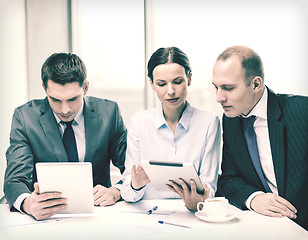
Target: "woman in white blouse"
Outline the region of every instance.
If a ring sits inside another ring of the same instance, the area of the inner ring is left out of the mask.
[[[148,63],[148,75],[150,84],[161,103],[156,109],[149,109],[136,114],[132,118],[128,131],[127,150],[126,154],[125,171],[123,174],[123,183],[121,187],[121,195],[124,200],[130,202],[134,202],[141,199],[174,198],[182,197],[188,209],[195,211],[197,203],[215,195],[218,175],[220,150],[220,140],[221,134],[219,118],[214,114],[195,108],[188,103],[186,99],[187,95],[187,89],[191,84],[191,80],[192,74],[188,58],[179,48],[173,47],[161,48],[154,52]],[[194,181],[188,182],[180,181],[181,187],[170,180],[167,185],[171,191],[159,191],[154,188],[145,172],[139,163],[142,160],[149,160],[179,162],[189,162],[193,164],[203,185],[204,190],[202,194],[197,193]]]

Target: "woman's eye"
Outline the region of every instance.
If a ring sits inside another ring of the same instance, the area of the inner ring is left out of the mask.
[[[230,91],[234,89],[234,86],[222,86],[222,89],[226,91]]]
[[[182,83],[184,81],[176,81],[173,83],[178,85]]]

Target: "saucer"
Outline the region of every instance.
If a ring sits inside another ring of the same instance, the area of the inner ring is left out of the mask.
[[[195,215],[200,219],[204,221],[211,222],[222,222],[229,221],[235,218],[237,214],[236,212],[232,211],[231,211],[224,217],[210,217],[205,215],[207,214],[203,214],[199,212],[196,212]]]

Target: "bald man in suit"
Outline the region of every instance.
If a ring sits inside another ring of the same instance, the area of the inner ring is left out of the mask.
[[[100,206],[111,205],[120,199],[120,191],[115,187],[111,187],[110,172],[110,160],[123,173],[126,147],[126,130],[117,103],[109,100],[85,96],[89,88],[89,84],[86,79],[86,69],[84,63],[77,55],[68,53],[54,53],[46,60],[42,67],[42,85],[47,96],[45,99],[33,100],[15,109],[12,122],[10,137],[10,145],[6,153],[7,161],[4,188],[5,196],[12,210],[16,209],[30,215],[39,220],[47,218],[61,211],[67,207],[67,200],[58,193],[40,193],[34,165],[38,162],[66,162],[70,161],[85,162],[91,162],[93,171],[94,197],[94,204]],[[62,139],[68,126],[68,122],[73,130],[75,153],[74,158],[66,151],[67,147]]]
[[[216,89],[216,101],[221,104],[224,111],[223,120],[223,145],[222,174],[218,182],[217,195],[222,195],[228,198],[232,204],[242,209],[250,209],[261,214],[276,217],[288,216],[307,230],[308,218],[308,107],[308,98],[304,96],[277,94],[264,85],[263,64],[258,54],[250,48],[242,46],[234,46],[227,49],[220,54],[214,66],[212,82]],[[250,130],[247,124],[250,120]]]

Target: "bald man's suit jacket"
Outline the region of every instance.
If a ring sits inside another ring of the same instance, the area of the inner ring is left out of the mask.
[[[5,174],[4,191],[6,199],[11,207],[19,195],[23,193],[29,193],[33,191],[33,185],[37,180],[34,166],[38,162],[68,162],[68,158],[63,144],[62,137],[52,110],[48,102],[47,98],[40,100],[33,100],[15,109],[12,121],[10,137],[10,145],[6,153],[7,162],[7,166]],[[92,162],[93,176],[93,182],[94,186],[100,184],[106,187],[110,187],[111,183],[110,176],[110,160],[120,169],[121,173],[124,171],[124,165],[126,146],[126,141],[127,133],[117,103],[107,100],[91,97],[84,97],[84,117],[85,131],[86,149],[84,162]]]
[[[268,107],[267,111],[268,121],[268,128],[274,169],[279,195],[289,201],[298,210],[296,222],[307,229],[308,219],[308,97],[277,94],[268,89]],[[265,190],[255,170],[250,158],[242,128],[242,122],[240,118],[229,118],[223,115],[223,147],[222,174],[218,182],[218,188],[217,195],[224,195],[229,199],[230,203],[242,209],[246,209],[245,202],[253,192]]]

